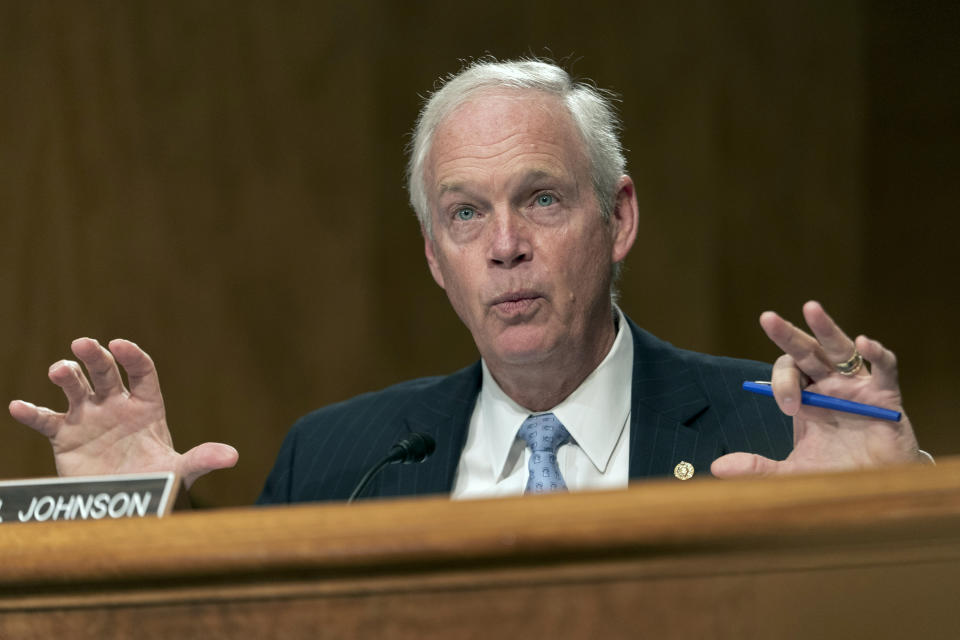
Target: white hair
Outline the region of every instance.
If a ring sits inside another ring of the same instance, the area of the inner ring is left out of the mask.
[[[487,57],[471,63],[459,72],[448,77],[436,91],[429,96],[419,114],[409,147],[408,184],[411,204],[427,237],[432,238],[432,222],[425,175],[425,163],[437,128],[452,112],[479,91],[502,89],[521,89],[538,91],[559,97],[571,116],[575,127],[583,139],[591,164],[592,183],[604,220],[608,220],[613,209],[617,182],[625,172],[625,159],[619,137],[620,123],[613,105],[614,95],[584,82],[572,80],[569,74],[557,65],[537,59],[524,59],[500,62]]]

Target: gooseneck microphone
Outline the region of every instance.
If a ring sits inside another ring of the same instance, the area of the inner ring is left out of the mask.
[[[423,462],[434,452],[436,445],[434,440],[430,435],[423,433],[409,433],[396,442],[388,454],[373,467],[367,471],[351,494],[347,501],[349,503],[353,502],[379,471],[389,464],[401,463],[406,464]]]

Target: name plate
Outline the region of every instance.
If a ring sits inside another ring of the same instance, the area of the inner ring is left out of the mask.
[[[170,513],[180,482],[174,473],[157,473],[67,478],[50,478],[6,481],[0,482],[0,523],[129,518],[160,517]]]

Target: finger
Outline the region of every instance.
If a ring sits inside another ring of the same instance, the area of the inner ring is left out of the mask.
[[[781,463],[759,455],[742,452],[738,452],[722,456],[714,461],[711,466],[711,474],[719,478],[730,478],[746,476],[767,476],[775,474]]]
[[[35,430],[49,438],[53,438],[63,423],[64,415],[43,407],[39,407],[26,401],[15,400],[10,403],[8,407],[11,416],[19,422]]]
[[[48,374],[49,379],[63,390],[71,409],[76,408],[94,394],[86,377],[77,363],[69,360],[62,360],[51,365]]]
[[[775,400],[783,413],[790,416],[794,416],[801,407],[801,391],[809,383],[809,379],[797,366],[792,356],[784,354],[775,361],[772,372],[771,385]]]
[[[793,358],[796,366],[805,374],[813,380],[819,380],[831,374],[834,370],[833,364],[828,361],[818,341],[808,334],[784,319],[774,312],[767,311],[760,315],[760,324],[767,336],[786,354]]]
[[[126,371],[131,394],[147,401],[162,403],[162,395],[160,389],[158,377],[154,363],[150,356],[131,341],[120,339],[116,339],[109,342],[109,348],[115,359]]]
[[[817,301],[808,301],[803,308],[803,315],[808,325],[821,345],[828,362],[832,365],[845,362],[853,357],[855,350],[854,341],[847,336]],[[867,369],[861,369],[861,375],[869,375]]]
[[[863,357],[871,363],[871,371],[872,381],[879,388],[899,392],[897,361],[895,354],[877,341],[861,335],[856,340],[856,347]]]
[[[181,456],[178,471],[186,488],[190,487],[196,479],[214,470],[233,467],[237,462],[239,455],[236,449],[227,444],[208,442],[189,450]]]
[[[90,338],[80,338],[71,343],[71,350],[84,363],[94,390],[97,396],[102,397],[124,391],[121,375],[113,356],[95,340]]]

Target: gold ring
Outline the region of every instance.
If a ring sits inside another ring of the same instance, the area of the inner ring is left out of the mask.
[[[853,376],[863,367],[863,358],[857,349],[855,349],[853,355],[847,360],[843,362],[835,364],[835,368],[841,375],[848,376]]]

